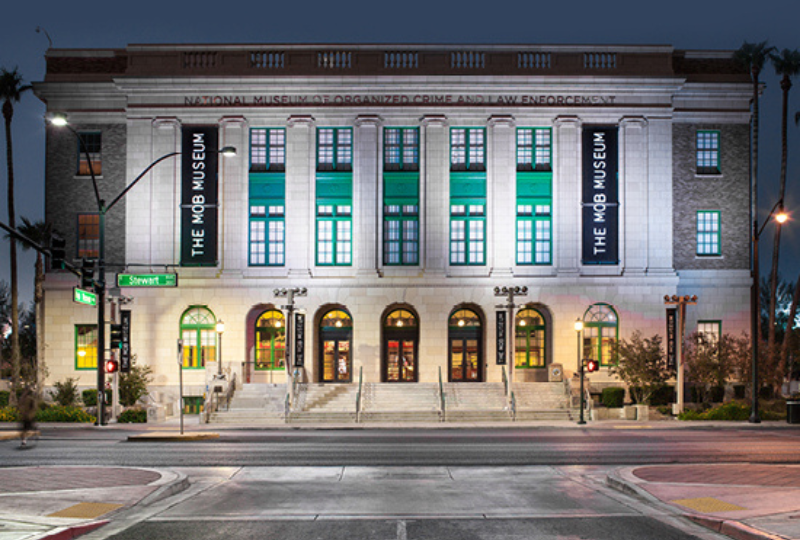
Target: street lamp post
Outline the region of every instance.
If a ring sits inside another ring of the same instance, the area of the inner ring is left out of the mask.
[[[774,205],[761,228],[758,227],[758,217],[754,214],[752,237],[752,270],[753,282],[751,288],[751,368],[752,388],[751,412],[748,422],[753,423],[760,423],[758,396],[759,389],[758,376],[758,351],[759,347],[758,328],[760,313],[760,277],[758,244],[760,236],[773,215],[779,227],[788,220],[788,216],[783,207],[783,200],[781,199]]]
[[[587,424],[584,417],[585,405],[584,374],[584,363],[581,357],[581,335],[584,325],[580,319],[575,319],[574,328],[576,330],[577,346],[577,358],[579,367],[580,379],[580,415],[578,423],[580,425]]]
[[[289,288],[274,289],[273,293],[277,297],[287,299],[287,304],[280,307],[287,311],[287,318],[285,342],[285,362],[287,373],[287,381],[290,403],[294,403],[295,398],[294,393],[294,379],[292,375],[292,370],[293,364],[292,360],[293,316],[295,309],[295,297],[302,297],[307,295],[307,288],[303,287],[302,288],[295,287]]]
[[[222,339],[225,328],[224,320],[219,319],[215,325],[215,329],[218,336],[217,358],[218,370],[218,378],[222,380]]]
[[[495,307],[507,309],[506,336],[506,344],[508,372],[507,399],[511,400],[512,392],[513,375],[515,360],[515,332],[514,309],[520,306],[514,303],[515,297],[522,296],[527,296],[529,289],[525,286],[519,286],[505,287],[494,287],[494,295],[498,297],[506,297],[508,303]]]
[[[106,205],[105,200],[101,199],[92,161],[85,143],[81,136],[68,122],[64,115],[54,115],[49,119],[51,124],[57,127],[66,127],[75,135],[78,141],[80,150],[86,158],[98,209],[99,227],[97,270],[97,279],[93,281],[97,297],[97,399],[98,413],[95,425],[99,426],[106,425],[105,416],[105,317],[105,295],[106,291],[105,274],[105,215],[113,207],[155,166],[166,159],[183,154],[179,151],[173,152],[164,155],[154,161],[143,170],[110,204]],[[236,155],[236,149],[232,147],[225,147],[217,151],[225,156]]]
[[[683,348],[683,344],[685,331],[686,309],[686,305],[696,305],[698,297],[695,295],[691,297],[687,295],[682,296],[674,295],[672,297],[665,295],[664,300],[666,305],[678,305],[678,332],[676,352],[676,391],[677,397],[674,413],[679,414],[684,411],[684,393],[685,395]]]

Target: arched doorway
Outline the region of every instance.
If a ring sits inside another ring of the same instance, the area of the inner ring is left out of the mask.
[[[320,382],[352,382],[352,361],[351,352],[352,330],[352,318],[346,311],[339,309],[334,309],[325,313],[320,322],[320,339],[319,343],[320,349]]]
[[[216,317],[206,306],[191,306],[182,314],[180,322],[180,334],[183,346],[182,351],[183,355],[182,364],[183,369],[204,369],[207,362],[216,362],[217,335],[215,331]]]
[[[257,320],[255,326],[255,351],[254,366],[256,371],[279,371],[285,369],[285,319],[283,314],[279,311],[271,309],[262,313]]]
[[[480,317],[470,309],[459,309],[450,316],[448,327],[448,362],[449,372],[448,381],[453,382],[479,382],[483,380],[482,324]]]
[[[538,310],[531,308],[524,308],[516,315],[515,330],[515,369],[534,369],[546,367],[546,325],[544,317]]]
[[[584,314],[583,347],[585,359],[597,360],[602,367],[611,366],[613,362],[613,351],[618,338],[618,318],[617,313],[611,305],[604,303],[598,303],[591,306]]]
[[[418,321],[415,315],[406,309],[396,309],[388,314],[384,319],[383,338],[383,362],[382,377],[385,382],[414,382],[418,381],[417,351],[418,347]]]

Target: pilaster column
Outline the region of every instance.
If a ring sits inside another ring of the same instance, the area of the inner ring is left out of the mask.
[[[181,156],[178,155],[154,167],[149,174],[149,185],[138,185],[130,191],[127,197],[139,191],[149,196],[150,211],[149,220],[143,215],[136,228],[141,228],[142,223],[146,223],[150,234],[149,251],[145,257],[149,264],[180,263],[181,208],[180,210],[182,182],[181,169]],[[164,155],[181,150],[181,124],[177,118],[157,118],[152,121],[152,152],[141,162],[133,164],[135,171],[131,178],[135,178],[153,161]],[[132,261],[137,261],[130,254],[126,257]]]
[[[651,119],[648,122],[647,136],[648,140],[648,152],[649,181],[647,186],[648,192],[648,214],[650,218],[648,230],[648,258],[647,273],[652,274],[673,274],[673,234],[672,221],[674,214],[672,163],[672,121],[668,119]]]
[[[497,115],[489,118],[488,124],[490,137],[489,166],[487,173],[487,194],[489,198],[489,224],[486,236],[489,242],[488,263],[491,267],[491,276],[496,277],[510,277],[515,263],[516,187],[516,166],[515,121],[512,115]]]
[[[648,123],[644,117],[629,117],[620,119],[620,150],[619,161],[620,165],[619,178],[620,202],[621,208],[620,221],[623,243],[620,247],[621,251],[621,263],[626,274],[635,273],[643,274],[647,267],[647,251],[649,223],[648,200],[648,141],[647,137]]]
[[[450,194],[449,171],[449,135],[447,118],[443,115],[426,115],[421,120],[424,145],[424,164],[421,173],[421,193],[424,197],[422,216],[424,221],[421,225],[425,238],[425,248],[421,258],[424,263],[426,273],[439,274],[443,276],[448,265],[449,247],[449,200]]]
[[[581,134],[582,120],[576,116],[559,116],[554,121],[555,164],[553,176],[554,206],[554,254],[558,274],[578,274],[580,265],[582,212],[581,207]]]
[[[355,122],[355,158],[353,184],[354,209],[355,213],[353,223],[354,240],[353,253],[358,276],[374,276],[378,274],[377,246],[380,236],[380,228],[378,222],[378,210],[379,176],[378,172],[379,154],[379,132],[382,121],[378,115],[359,115]]]
[[[219,208],[221,240],[218,244],[218,255],[224,271],[243,271],[247,266],[248,214],[248,177],[246,167],[248,160],[248,139],[245,119],[241,117],[225,117],[220,122],[219,147],[232,146],[238,150],[235,157],[218,156],[220,193]]]
[[[314,259],[315,241],[314,227],[315,223],[313,210],[315,203],[315,119],[309,115],[298,115],[289,117],[287,124],[286,157],[286,231],[285,239],[286,253],[286,268],[290,277],[309,277],[311,265]]]

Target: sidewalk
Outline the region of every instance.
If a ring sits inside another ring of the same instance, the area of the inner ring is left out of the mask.
[[[770,540],[783,539],[800,540],[800,465],[741,464],[656,465],[619,469],[608,476],[608,484],[624,492],[635,494],[657,505],[665,504],[694,522],[738,540]]]
[[[115,513],[136,505],[146,506],[187,488],[188,480],[184,475],[164,470],[118,467],[30,467],[0,468],[0,540],[21,540],[45,538],[49,540],[68,540],[105,525]]]

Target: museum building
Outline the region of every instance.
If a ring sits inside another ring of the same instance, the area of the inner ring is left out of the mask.
[[[174,400],[180,373],[189,393],[204,393],[220,373],[240,384],[286,386],[288,372],[303,382],[347,386],[393,382],[403,388],[432,383],[502,383],[511,380],[515,386],[572,378],[582,357],[600,361],[594,384],[611,384],[612,344],[637,332],[666,335],[664,295],[697,295],[697,303],[687,310],[686,332],[738,334],[749,329],[749,129],[751,84],[747,70],[732,61],[732,51],[689,51],[666,46],[346,45],[131,45],[122,49],[49,49],[45,79],[34,86],[50,117],[67,117],[70,130],[46,124],[46,219],[66,241],[67,258],[77,266],[99,257],[101,234],[111,305],[106,321],[119,321],[121,309],[130,315],[130,349],[137,364],[152,366],[156,399]],[[52,269],[46,279],[45,332],[48,384],[74,376],[83,388],[96,385],[98,327],[95,308],[73,302],[74,274]],[[102,231],[91,173],[106,203],[142,177],[106,215]],[[222,156],[222,147],[236,148],[236,156]]]

